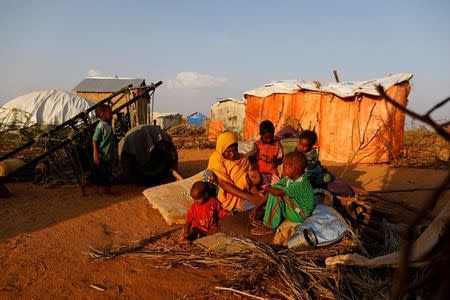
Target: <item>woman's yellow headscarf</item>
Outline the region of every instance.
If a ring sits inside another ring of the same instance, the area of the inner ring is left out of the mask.
[[[209,160],[208,169],[212,170],[216,175],[216,176],[222,180],[230,183],[241,189],[247,188],[246,173],[251,167],[247,157],[245,155],[239,154],[238,158],[234,161],[223,159],[223,152],[230,146],[237,143],[237,138],[232,132],[224,132],[217,138],[216,147],[216,151],[212,153]],[[230,211],[236,208],[238,209],[242,209],[242,201],[237,197],[226,192],[221,188],[219,186],[219,190],[217,198],[221,202],[224,209]]]

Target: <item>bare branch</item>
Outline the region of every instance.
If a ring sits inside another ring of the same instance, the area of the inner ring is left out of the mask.
[[[445,127],[450,125],[450,121],[447,121],[447,122],[440,125],[441,127]]]
[[[376,85],[377,90],[384,99],[398,109],[403,112],[414,118],[419,120],[429,125],[440,135],[447,141],[450,142],[450,134],[444,130],[444,128],[438,124],[428,115],[421,115],[401,105],[388,96],[384,90],[382,86],[378,85],[377,87]],[[442,103],[442,101],[438,104]]]
[[[450,97],[447,97],[447,98],[443,100],[431,108],[426,114],[428,116],[434,111],[439,108],[446,104],[446,103],[450,101]]]

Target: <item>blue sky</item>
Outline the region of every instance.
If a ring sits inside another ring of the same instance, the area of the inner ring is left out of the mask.
[[[342,80],[367,80],[395,73],[409,72],[414,74],[412,92],[410,96],[410,107],[422,111],[450,93],[450,1],[207,1],[1,1],[0,16],[0,103],[34,90],[53,89],[70,90],[86,75],[116,75],[124,77],[144,77],[149,82],[162,80],[164,84],[157,93],[157,111],[178,111],[186,114],[196,111],[207,112],[218,97],[242,97],[243,92],[274,80],[293,79],[316,80],[327,82],[332,80],[332,70],[337,69]],[[438,113],[437,117],[449,117],[449,110],[447,106]]]

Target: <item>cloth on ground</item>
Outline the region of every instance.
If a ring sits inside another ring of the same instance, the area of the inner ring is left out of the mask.
[[[355,196],[355,192],[351,186],[339,177],[335,177],[332,181],[328,183],[326,188],[331,192],[340,196],[349,197]]]
[[[203,176],[203,171],[191,177],[181,180],[162,185],[157,186],[144,190],[143,193],[152,207],[158,210],[169,225],[174,224],[184,224],[185,222],[186,215],[193,202],[193,201],[190,195],[190,190],[194,182],[202,180]]]
[[[288,220],[284,220],[276,230],[274,238],[274,244],[279,245],[287,246],[288,240],[295,235],[296,231],[296,229],[302,224],[298,222],[293,222]]]

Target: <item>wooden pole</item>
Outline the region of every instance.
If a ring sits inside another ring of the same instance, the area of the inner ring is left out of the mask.
[[[336,82],[339,83],[340,81],[338,75],[337,70],[333,70],[333,74]]]

